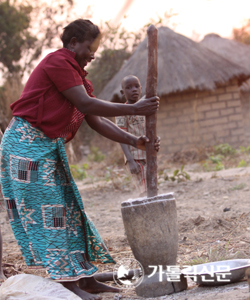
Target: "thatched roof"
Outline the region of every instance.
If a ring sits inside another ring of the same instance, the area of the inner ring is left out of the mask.
[[[250,70],[250,46],[244,44],[230,39],[220,37],[218,34],[211,33],[207,35],[206,35],[202,41],[201,40],[200,44],[229,60],[241,66],[247,68],[245,69]],[[250,84],[249,80],[242,84],[241,89],[242,91],[249,90],[250,88]]]
[[[200,43],[202,45],[218,54],[231,61],[243,67],[245,67],[250,70],[250,46],[244,44],[230,39],[220,37],[218,34],[210,33],[209,35],[208,33]]]
[[[235,64],[217,54],[203,46],[182,35],[175,32],[167,27],[161,27],[158,31],[158,84],[157,93],[159,96],[191,90],[213,90],[217,87],[227,82],[232,79],[236,78],[242,81],[250,77],[250,70],[248,71],[242,67]],[[121,97],[120,92],[120,83],[123,77],[132,74],[136,76],[140,79],[144,93],[145,89],[147,72],[147,37],[137,48],[133,54],[120,70],[110,81],[105,87],[98,97],[102,99],[114,101]]]

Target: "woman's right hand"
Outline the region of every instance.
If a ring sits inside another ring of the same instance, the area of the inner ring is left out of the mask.
[[[154,97],[142,99],[137,102],[134,104],[133,105],[135,109],[135,115],[150,115],[154,113],[158,110],[160,98],[158,96],[154,96]]]

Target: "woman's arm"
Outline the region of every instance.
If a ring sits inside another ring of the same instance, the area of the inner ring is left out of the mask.
[[[76,106],[78,110],[84,113],[92,115],[110,117],[114,116],[127,115],[149,115],[153,113],[158,109],[159,105],[159,99],[157,96],[147,99],[142,100],[144,101],[139,101],[132,105],[126,104],[128,105],[113,103],[95,98],[90,97],[87,93],[83,85],[79,85],[66,90],[61,93],[72,103],[72,104]]]
[[[97,116],[87,115],[85,119],[90,127],[97,132],[105,137],[121,144],[126,144],[142,150],[146,150],[146,143],[150,141],[149,140],[146,136],[143,136],[137,137],[121,129],[112,122],[109,120],[105,118]],[[154,145],[155,145],[155,150],[158,152],[160,148],[160,137],[156,137]]]
[[[121,129],[108,119],[96,116],[91,115],[87,115],[85,118],[89,126],[100,134],[107,138],[120,143],[130,145],[136,148],[141,148],[139,149],[145,150],[145,143],[149,141],[150,140],[146,137],[137,137]],[[125,107],[127,105],[121,104]]]

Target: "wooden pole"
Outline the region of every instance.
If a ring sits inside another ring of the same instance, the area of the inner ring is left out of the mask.
[[[156,122],[157,124],[156,112],[151,115],[146,117],[146,136],[151,140],[146,146],[146,152],[147,168],[146,172],[147,190],[147,197],[152,197],[157,195],[157,153],[154,147],[155,140],[157,136],[156,131]],[[146,99],[157,95],[157,81],[158,71],[157,67],[158,45],[158,30],[154,25],[150,25],[147,30],[148,44],[148,61],[147,70],[146,93]]]

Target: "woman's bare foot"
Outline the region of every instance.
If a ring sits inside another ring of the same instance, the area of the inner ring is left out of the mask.
[[[83,290],[90,293],[94,293],[111,292],[117,293],[121,292],[121,290],[117,288],[112,287],[99,282],[95,280],[95,279],[92,275],[92,277],[83,278],[79,280],[79,287]]]
[[[101,300],[102,298],[101,296],[93,295],[85,291],[84,291],[77,286],[76,282],[62,282],[62,285],[66,288],[73,292],[74,293],[82,299],[85,300]]]

